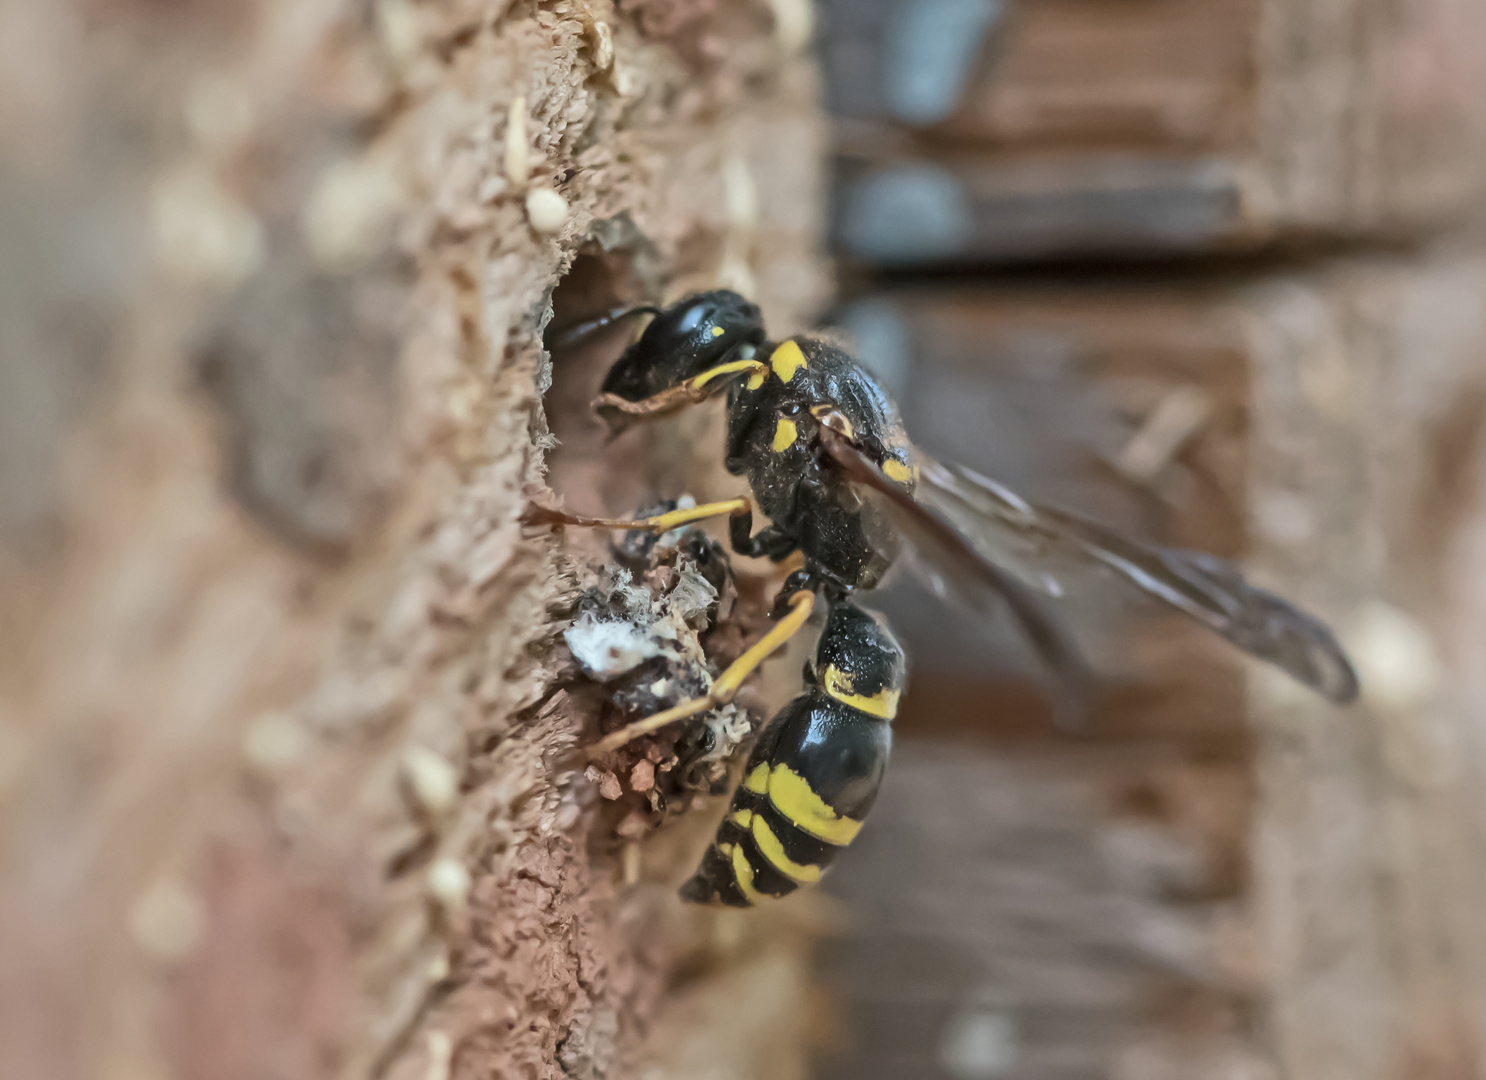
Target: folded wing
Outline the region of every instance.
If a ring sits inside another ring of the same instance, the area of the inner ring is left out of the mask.
[[[958,587],[967,581],[1004,598],[1028,590],[1055,597],[1063,595],[1065,579],[1091,569],[1103,569],[1120,581],[1186,615],[1248,653],[1278,667],[1335,703],[1349,703],[1358,696],[1357,676],[1335,637],[1324,623],[1272,593],[1247,583],[1236,564],[1205,553],[1147,545],[1075,514],[1030,503],[998,483],[965,467],[937,461],[917,452],[918,479],[911,494],[886,480],[868,458],[842,435],[829,431],[822,442],[834,461],[887,508],[919,553],[939,575]],[[1036,639],[1039,634],[1049,639],[1053,653],[1078,656],[1059,632],[1042,630],[1040,613],[1033,618],[1034,643],[1048,656],[1049,644]]]

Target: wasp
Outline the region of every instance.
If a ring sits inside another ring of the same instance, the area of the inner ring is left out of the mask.
[[[717,678],[707,694],[613,731],[590,749],[599,755],[674,722],[726,704],[758,666],[824,608],[824,623],[802,692],[775,715],[755,744],[726,817],[682,896],[691,901],[746,907],[818,881],[835,854],[855,837],[877,794],[891,750],[891,725],[906,678],[904,652],[883,619],[856,604],[855,596],[876,586],[906,547],[912,549],[940,593],[951,591],[981,611],[1004,604],[1066,688],[1074,713],[1089,678],[1076,646],[1046,608],[1045,598],[1062,596],[1069,575],[1093,568],[1181,613],[1340,705],[1355,700],[1360,686],[1351,664],[1325,623],[1245,580],[1235,564],[1204,553],[1150,546],[1077,514],[1033,503],[966,467],[933,459],[910,441],[897,406],[878,379],[836,343],[808,334],[770,342],[759,308],[733,292],[694,293],[668,308],[620,309],[567,331],[563,343],[643,313],[654,317],[608,372],[592,407],[616,435],[631,425],[725,394],[727,405],[725,468],[746,479],[752,495],[633,519],[592,518],[536,506],[527,510],[528,523],[664,532],[705,518],[729,517],[729,543],[737,553],[779,561],[799,552],[804,565],[785,580],[773,609],[776,624]],[[769,523],[754,532],[755,505]]]

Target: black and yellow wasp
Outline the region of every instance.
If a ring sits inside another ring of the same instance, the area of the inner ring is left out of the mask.
[[[963,467],[931,460],[909,441],[896,406],[877,379],[842,348],[807,335],[770,343],[758,308],[731,291],[694,294],[670,307],[621,310],[567,332],[568,339],[638,313],[655,317],[609,371],[593,407],[614,431],[723,393],[727,395],[726,468],[746,480],[769,525],[753,533],[753,502],[743,497],[632,520],[589,518],[533,506],[528,522],[663,531],[709,517],[730,515],[730,542],[738,553],[781,560],[799,550],[804,566],[787,577],[775,605],[776,625],[716,679],[708,694],[614,731],[591,749],[607,753],[640,735],[729,702],[747,676],[824,606],[827,616],[802,693],[775,715],[753,750],[726,818],[682,897],[743,907],[817,881],[837,851],[852,841],[875,798],[890,754],[892,722],[906,675],[903,651],[882,619],[855,605],[854,593],[877,586],[907,541],[934,578],[978,607],[1005,603],[1045,660],[1075,688],[1086,681],[1078,650],[1044,610],[1040,595],[1061,596],[1066,573],[1097,566],[1281,669],[1334,702],[1347,703],[1359,693],[1356,675],[1333,635],[1322,622],[1244,580],[1235,564],[1202,553],[1152,547],[1073,514],[1029,503],[1000,485]]]

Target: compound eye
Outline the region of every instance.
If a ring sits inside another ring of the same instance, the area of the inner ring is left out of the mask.
[[[696,329],[703,321],[711,316],[711,306],[707,304],[697,304],[683,312],[675,328],[682,333],[688,333]]]

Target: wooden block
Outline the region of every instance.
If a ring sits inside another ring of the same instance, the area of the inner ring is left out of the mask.
[[[1436,227],[1475,204],[1486,178],[1486,9],[1478,4],[1431,0],[1401,8],[1381,0],[1135,0],[1115,5],[1094,0],[874,2],[830,0],[824,55],[833,108],[842,119],[837,234],[844,251],[860,260],[889,264],[1251,249],[1283,242],[1361,236],[1394,237]]]
[[[972,1057],[985,1075],[1366,1078],[1477,1075],[1486,1032],[1486,956],[1477,912],[1486,869],[1476,837],[1486,760],[1474,734],[1486,687],[1478,660],[1486,640],[1486,591],[1478,586],[1486,469],[1486,257],[1432,255],[1344,262],[1273,276],[877,293],[844,312],[863,354],[897,382],[915,436],[1037,496],[1096,511],[1158,541],[1203,544],[1243,558],[1252,576],[1328,617],[1353,651],[1366,690],[1361,705],[1338,710],[1268,671],[1239,672],[1231,653],[1201,670],[1180,650],[1146,669],[1174,680],[1125,697],[1080,740],[1053,736],[1034,698],[969,645],[970,624],[950,624],[941,608],[897,600],[892,612],[915,663],[898,725],[899,751],[870,824],[832,881],[855,919],[826,973],[865,1048],[834,1059],[826,1076],[966,1075]],[[1145,485],[1132,485],[1110,467],[1158,402],[1182,385],[1210,395],[1209,419]],[[1150,631],[1116,621],[1103,629],[1123,650],[1140,652]]]

